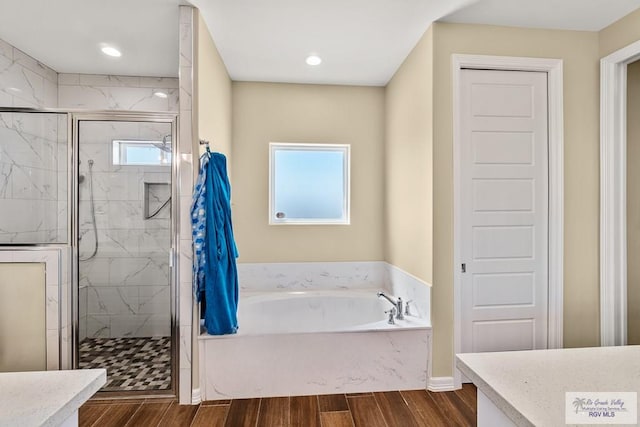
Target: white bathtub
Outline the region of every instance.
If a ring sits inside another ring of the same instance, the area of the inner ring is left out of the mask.
[[[376,296],[379,290],[365,291],[312,291],[290,292],[262,292],[244,293],[239,306],[238,316],[240,325],[239,335],[250,335],[296,333],[341,332],[371,330],[393,330],[429,327],[428,321],[409,315],[403,320],[397,320],[395,325],[388,324],[388,315],[384,313],[392,307],[389,302]]]
[[[385,300],[376,296],[377,288],[353,291],[253,292],[242,292],[238,311],[239,331],[236,335],[222,336],[201,335],[199,339],[200,363],[200,385],[202,398],[208,400],[233,398],[342,393],[416,389],[426,389],[427,370],[431,331],[429,320],[410,315],[392,325],[387,323],[388,315],[383,312],[392,306]]]

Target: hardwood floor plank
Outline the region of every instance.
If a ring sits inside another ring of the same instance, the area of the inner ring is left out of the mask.
[[[426,390],[417,390],[413,391],[401,391],[400,393],[406,402],[409,408],[420,425],[438,427],[448,427],[449,423]]]
[[[290,427],[320,427],[320,414],[318,404],[318,398],[315,396],[306,396],[290,397]]]
[[[230,427],[251,427],[255,426],[258,416],[261,399],[257,398],[253,399],[238,399],[232,400],[228,413],[225,426]]]
[[[79,427],[89,427],[93,426],[96,421],[106,412],[109,407],[107,405],[103,405],[85,404],[79,408]]]
[[[173,402],[166,411],[158,427],[189,427],[198,409],[198,405],[179,405],[178,402]]]
[[[454,392],[450,392],[448,395],[455,407],[458,409],[458,413],[462,415],[466,422],[471,426],[477,426],[477,411],[475,411],[466,403]]]
[[[354,427],[353,419],[350,412],[346,411],[337,412],[326,412],[320,413],[321,425],[323,427]]]
[[[476,415],[477,413],[477,391],[476,387],[472,384],[463,384],[462,389],[454,391],[469,407]]]
[[[94,425],[94,427],[121,427],[125,425],[139,408],[143,403],[116,403],[118,404],[108,405],[108,408],[105,412]]]
[[[200,406],[192,422],[191,427],[224,427],[229,408],[229,405],[209,405],[207,406]]]
[[[347,400],[354,421],[355,427],[387,427],[386,423],[380,409],[377,404],[375,398],[372,396],[363,396],[361,397],[354,397]]]
[[[229,405],[231,404],[231,400],[227,399],[228,400],[213,400],[205,401],[201,402],[201,406],[223,405]]]
[[[370,392],[363,392],[361,393],[346,393],[346,396],[347,398],[352,397],[372,396],[374,394]]]
[[[117,398],[105,398],[102,397],[98,398],[93,398],[87,401],[88,404],[106,404],[108,405],[130,403],[143,403],[148,400],[144,398],[121,398],[123,399]]]
[[[419,427],[419,425],[401,394],[397,390],[392,392],[386,392],[374,393],[373,395],[379,407],[386,422],[389,427]]]
[[[476,416],[462,400],[453,392],[440,392],[436,393],[430,393],[430,396],[443,413],[446,418],[455,422],[457,425],[467,427],[476,425]]]
[[[459,426],[475,426],[477,409],[476,390],[473,385],[464,385],[462,389],[455,392],[433,393],[422,390],[355,394],[348,397],[343,394],[316,396],[301,396],[285,398],[245,399],[209,401],[200,405],[180,405],[173,399],[154,399],[130,401],[90,401],[81,407],[79,413],[79,426],[84,427],[135,427],[139,426],[178,427],[226,426],[231,427],[281,426],[304,427],[407,427],[426,426],[444,427]]]
[[[288,427],[290,416],[289,411],[290,405],[290,401],[289,397],[277,397],[273,398],[262,398],[260,405],[260,408],[256,425],[258,427]]]
[[[126,425],[130,427],[145,426],[157,426],[163,417],[163,416],[171,404],[172,403],[143,403]]]
[[[346,398],[344,394],[333,394],[331,395],[319,395],[318,400],[319,408],[320,412],[343,411],[349,410]]]
[[[166,403],[170,404],[178,400],[174,398],[157,398],[153,397],[155,398],[146,398],[143,403]]]

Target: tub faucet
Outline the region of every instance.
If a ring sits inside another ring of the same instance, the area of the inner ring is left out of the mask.
[[[403,302],[402,300],[399,296],[396,302],[388,296],[383,292],[378,292],[377,295],[378,297],[382,297],[384,298],[394,306],[396,310],[396,319],[401,320],[405,319],[404,318],[403,311]]]

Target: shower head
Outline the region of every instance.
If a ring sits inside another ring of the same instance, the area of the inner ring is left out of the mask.
[[[160,143],[154,143],[153,145],[163,151],[166,152],[170,153],[171,151],[171,139],[172,135],[170,134],[166,134],[168,135],[163,136],[161,145]]]

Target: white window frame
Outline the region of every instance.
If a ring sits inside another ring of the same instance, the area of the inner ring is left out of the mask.
[[[146,140],[116,139],[112,141],[112,164],[119,166],[132,166],[137,167],[142,166],[163,167],[171,165],[170,152],[166,152],[155,145],[158,144],[162,144],[162,141]],[[161,159],[159,163],[138,163],[132,164],[127,162],[126,155],[126,147],[131,146],[137,146],[144,147],[150,145],[157,148],[160,153]],[[117,164],[116,161],[116,152],[117,154]]]
[[[269,159],[269,225],[350,225],[350,144],[321,144],[281,142],[270,142],[269,147],[270,156]],[[300,150],[315,151],[340,151],[344,153],[343,172],[344,179],[343,200],[343,209],[344,215],[341,219],[289,218],[276,218],[275,205],[275,156],[276,152],[281,150],[302,151]]]

